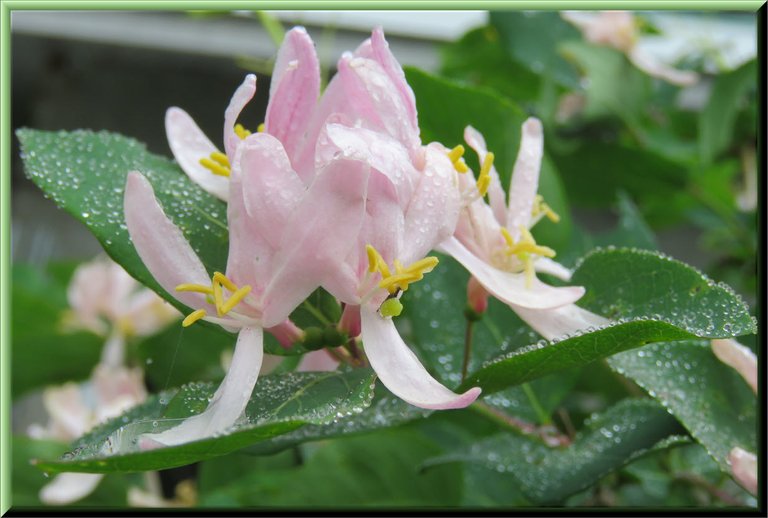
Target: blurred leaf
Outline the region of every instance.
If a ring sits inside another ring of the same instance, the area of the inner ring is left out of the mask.
[[[699,155],[702,162],[706,164],[711,162],[731,144],[736,116],[743,106],[745,94],[757,84],[757,74],[756,61],[752,60],[733,71],[716,76],[709,98],[709,102],[700,115],[699,122]]]
[[[498,32],[501,43],[509,55],[536,74],[550,77],[560,84],[569,88],[577,87],[578,82],[574,69],[560,54],[559,47],[563,41],[582,39],[579,31],[561,18],[557,11],[490,11],[490,23]]]
[[[718,360],[712,352],[708,341],[687,341],[673,344],[663,343],[649,345],[636,351],[628,351],[609,359],[609,364],[620,373],[632,379],[668,408],[717,461],[724,472],[731,473],[726,456],[735,445],[752,452],[757,451],[756,424],[757,400],[743,379],[735,371]]]
[[[11,395],[16,398],[33,389],[87,378],[99,360],[104,339],[89,332],[62,333],[60,323],[67,306],[66,297],[66,285],[49,273],[29,266],[17,264],[13,266],[11,295],[13,302],[13,317],[11,323],[11,373]]]
[[[417,468],[421,461],[443,452],[430,438],[411,430],[389,430],[366,436],[346,439],[320,445],[304,464],[296,468],[272,468],[268,475],[258,470],[245,472],[241,478],[224,487],[220,486],[209,492],[201,486],[202,505],[220,505],[225,502],[230,506],[289,506],[294,508],[345,507],[455,506],[460,503],[462,496],[462,479],[460,466],[445,466],[421,473]]]
[[[595,237],[595,246],[609,246],[630,247],[648,250],[658,250],[658,245],[655,236],[643,219],[636,206],[625,192],[619,191],[617,197],[617,205],[619,216],[619,220],[614,230]]]
[[[285,34],[285,30],[279,20],[266,11],[258,10],[256,13],[261,24],[266,30],[276,47],[278,47],[282,44]]]
[[[555,449],[529,437],[510,433],[497,435],[479,442],[468,449],[433,459],[428,463],[433,465],[449,462],[478,462],[509,476],[531,502],[539,504],[557,503],[570,495],[593,484],[607,473],[614,470],[656,447],[666,447],[665,439],[681,430],[677,421],[658,404],[650,400],[624,400],[601,415],[590,420],[568,447]]]
[[[361,369],[348,373],[335,372],[321,373],[291,373],[263,377],[257,384],[245,413],[245,420],[217,436],[177,446],[139,451],[137,441],[142,434],[162,431],[178,424],[184,418],[198,413],[205,409],[216,388],[213,384],[197,383],[160,393],[80,438],[74,445],[75,449],[58,461],[41,460],[38,465],[46,471],[109,472],[125,472],[163,469],[192,463],[228,453],[293,430],[307,424],[324,424],[345,416],[360,412],[372,402],[374,375],[368,370]]]
[[[579,301],[580,306],[615,321],[606,327],[593,331],[585,330],[575,336],[549,342],[543,342],[513,351],[489,362],[468,377],[458,390],[480,385],[486,394],[563,370],[579,367],[599,359],[653,342],[683,340],[698,337],[730,337],[757,332],[755,324],[744,302],[727,286],[717,285],[696,270],[682,263],[653,252],[627,249],[595,251],[587,256],[574,272],[571,284],[584,286],[587,292]]]

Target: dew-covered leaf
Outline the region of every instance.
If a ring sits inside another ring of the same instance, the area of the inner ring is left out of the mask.
[[[582,307],[613,320],[607,326],[550,342],[544,341],[509,353],[488,363],[468,377],[459,390],[480,384],[486,394],[566,369],[575,368],[605,357],[650,343],[703,337],[722,338],[754,333],[757,328],[744,302],[727,286],[716,284],[698,271],[680,262],[653,252],[627,249],[604,249],[589,254],[576,269],[571,283],[586,287],[586,295],[577,303]]]
[[[727,457],[731,449],[737,446],[752,452],[757,451],[757,399],[741,376],[714,356],[708,341],[687,341],[680,343],[667,343],[651,344],[638,350],[621,353],[609,359],[611,367],[633,380],[663,404],[709,452],[717,461],[723,471],[730,473]]]
[[[656,447],[667,447],[667,438],[682,431],[680,425],[662,406],[651,400],[624,400],[600,415],[589,420],[569,447],[552,448],[532,438],[512,433],[498,435],[482,440],[463,451],[456,452],[430,461],[430,465],[448,462],[467,462],[480,463],[501,473],[523,492],[532,502],[540,504],[555,503],[576,492],[591,485],[608,473]]]
[[[370,370],[361,369],[346,373],[337,372],[315,373],[290,373],[263,377],[257,385],[245,412],[245,418],[230,429],[214,437],[182,445],[139,452],[137,440],[141,434],[159,432],[179,424],[183,418],[203,411],[216,388],[214,384],[198,383],[163,392],[85,435],[74,444],[74,450],[57,461],[42,460],[37,464],[46,471],[111,472],[124,472],[163,469],[183,465],[228,453],[291,431],[309,424],[322,425],[364,410],[372,401],[374,375]]]

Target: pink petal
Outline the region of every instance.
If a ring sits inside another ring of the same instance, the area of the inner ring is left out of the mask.
[[[671,84],[679,86],[690,86],[696,84],[699,80],[699,74],[690,70],[679,70],[669,66],[643,51],[640,47],[635,46],[628,52],[627,56],[637,68],[645,72],[649,75],[663,80]]]
[[[414,93],[406,81],[403,69],[390,50],[381,27],[378,27],[373,30],[372,37],[364,42],[355,52],[355,56],[370,59],[376,61],[382,68],[397,89],[407,110],[408,116],[408,122],[418,134],[418,126],[417,113]]]
[[[758,495],[758,486],[757,459],[756,455],[745,450],[739,447],[734,447],[730,452],[728,456],[728,461],[731,465],[732,472],[735,480],[743,487],[753,495]]]
[[[273,335],[278,341],[282,347],[289,348],[303,337],[303,331],[289,319],[286,319],[285,321],[275,326],[266,329],[266,331]]]
[[[52,438],[68,442],[80,437],[92,427],[92,410],[85,401],[80,385],[73,382],[69,382],[59,387],[48,387],[43,393],[43,404],[50,417],[48,428],[51,432]]]
[[[165,120],[166,133],[171,150],[178,164],[193,181],[207,192],[224,201],[228,199],[229,182],[226,177],[216,175],[200,164],[200,159],[209,157],[211,153],[218,151],[216,147],[205,135],[185,111],[175,106],[167,110]]]
[[[285,228],[284,239],[273,260],[273,269],[264,297],[263,323],[267,328],[286,319],[292,310],[326,279],[336,274],[347,255],[355,244],[363,219],[369,172],[368,166],[360,162],[347,160],[337,160],[318,174]]]
[[[526,286],[526,281],[524,273],[512,273],[500,270],[483,261],[471,253],[455,238],[451,238],[439,244],[439,249],[450,255],[460,263],[495,297],[504,302],[525,308],[538,309],[551,309],[575,302],[583,295],[585,291],[583,287],[553,287],[543,283],[534,278],[530,288]]]
[[[405,218],[394,187],[388,179],[377,171],[372,171],[369,178],[367,199],[365,209],[364,219],[356,248],[358,255],[354,263],[357,267],[358,273],[363,273],[368,266],[367,254],[365,250],[368,244],[374,246],[386,262],[391,265],[395,259],[406,260],[401,256],[404,245],[404,234]]]
[[[147,434],[142,437],[145,443],[152,441],[168,446],[182,444],[203,439],[225,431],[235,424],[245,410],[258,377],[263,360],[263,330],[257,327],[244,327],[239,334],[229,370],[206,409],[200,414],[187,418],[179,425],[157,434]]]
[[[296,369],[297,372],[320,372],[335,371],[338,367],[339,361],[332,357],[325,349],[310,352],[304,355]]]
[[[543,132],[541,123],[538,119],[531,117],[522,124],[520,146],[512,175],[509,192],[509,207],[506,226],[514,239],[519,237],[519,226],[529,228],[532,215],[533,204],[538,188],[538,183],[543,151]]]
[[[303,137],[320,92],[320,69],[313,42],[304,28],[298,27],[288,32],[278,53],[270,86],[270,98],[265,121],[265,131],[280,140],[289,156],[293,157]]]
[[[505,225],[507,218],[507,207],[504,193],[497,170],[492,166],[490,172],[491,182],[488,189],[488,195],[490,204],[497,221],[501,225]],[[471,126],[466,126],[464,133],[464,138],[468,145],[477,153],[479,162],[482,165],[488,152],[485,140],[481,133]]]
[[[62,473],[57,476],[40,490],[39,497],[42,502],[48,505],[65,505],[70,504],[84,498],[94,491],[104,476],[103,474],[78,473]]]
[[[231,160],[235,153],[237,146],[241,140],[237,135],[234,130],[238,117],[243,109],[253,97],[256,91],[256,76],[253,74],[248,74],[243,82],[236,90],[225,112],[224,131],[224,142],[226,154]]]
[[[404,249],[400,258],[405,264],[421,259],[439,243],[450,237],[454,233],[458,221],[460,206],[460,193],[457,187],[457,174],[443,147],[438,144],[429,144],[424,151],[425,164],[414,190],[411,202],[405,214],[405,226]]]
[[[530,309],[514,305],[510,306],[528,325],[545,338],[550,340],[591,328],[596,328],[608,324],[609,320],[579,307],[574,304],[570,304],[552,309]]]
[[[722,362],[736,370],[744,379],[756,395],[758,388],[758,378],[757,357],[749,348],[740,344],[736,341],[732,339],[715,339],[711,341],[712,349],[716,357]]]
[[[204,266],[180,230],[167,217],[155,197],[151,184],[142,174],[134,171],[128,174],[124,198],[124,212],[129,235],[140,258],[160,286],[179,301],[194,309],[205,308],[209,311],[216,309],[206,303],[204,294],[191,292],[177,292],[174,287],[186,283],[210,285],[210,278]]]
[[[538,257],[534,263],[534,267],[536,272],[546,273],[564,281],[570,281],[573,272],[559,263],[547,257]]]
[[[476,400],[481,392],[480,387],[475,387],[461,394],[456,394],[442,385],[429,374],[414,354],[401,338],[392,319],[384,318],[379,315],[375,306],[368,305],[361,307],[362,334],[365,353],[372,367],[383,384],[396,396],[415,406],[430,409],[453,409],[466,407]]]
[[[332,145],[318,147],[317,166],[321,167],[328,163],[340,153],[343,157],[367,162],[371,167],[387,177],[395,187],[398,197],[404,209],[410,199],[413,188],[413,179],[419,174],[415,169],[412,163],[407,150],[400,142],[385,134],[363,128],[356,128],[332,123],[325,127],[325,136]]]

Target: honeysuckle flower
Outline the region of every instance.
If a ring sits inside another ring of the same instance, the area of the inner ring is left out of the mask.
[[[308,127],[306,145],[316,144],[314,149],[305,148],[299,156],[299,165],[314,159],[315,169],[341,157],[369,164],[370,172],[365,212],[355,246],[338,268],[338,275],[324,283],[323,287],[346,304],[340,327],[353,336],[360,334],[368,361],[384,385],[397,396],[416,406],[433,409],[462,408],[473,402],[481,392],[478,387],[457,395],[442,385],[430,375],[400,336],[392,319],[402,308],[399,295],[437,265],[437,258],[425,256],[436,244],[451,235],[456,223],[460,203],[455,170],[444,147],[436,142],[422,147],[413,93],[405,80],[402,69],[390,52],[381,30],[377,30],[353,53],[346,53],[338,62],[338,72],[329,85]]]
[[[757,459],[755,454],[747,451],[739,447],[734,447],[729,453],[728,458],[734,478],[738,483],[753,495],[757,495],[758,490]]]
[[[469,302],[475,311],[481,312],[485,309],[484,290],[506,303],[537,332],[549,339],[587,327],[603,324],[606,320],[572,304],[585,293],[582,287],[552,287],[538,280],[534,272],[543,272],[570,281],[571,271],[551,259],[555,255],[552,249],[536,244],[529,229],[545,216],[557,222],[558,217],[537,193],[539,172],[543,153],[543,133],[541,124],[536,118],[529,118],[522,126],[521,143],[510,184],[508,204],[482,135],[470,126],[465,129],[465,141],[476,151],[483,166],[477,180],[469,173],[460,175],[460,183],[465,200],[454,236],[441,243],[439,249],[451,255],[472,274],[468,288]],[[453,157],[456,163],[463,150],[459,147]],[[482,197],[487,192],[489,204]]]
[[[47,426],[33,425],[28,430],[28,435],[37,439],[48,439],[66,442],[73,441],[108,419],[118,416],[128,409],[144,400],[147,394],[144,387],[142,370],[122,367],[98,364],[87,382],[80,384],[72,382],[56,387],[47,388],[43,394],[43,403],[49,417]],[[42,502],[51,505],[62,505],[72,503],[85,497],[95,489],[104,476],[100,474],[72,473],[59,474],[41,489],[39,497]]]
[[[699,76],[696,72],[676,69],[668,65],[639,45],[640,36],[637,23],[632,13],[625,11],[603,11],[599,12],[565,11],[560,14],[566,20],[574,25],[580,30],[587,41],[599,45],[612,47],[625,54],[630,61],[639,69],[650,75],[679,86],[689,86],[698,82]]]
[[[144,287],[129,275],[122,267],[105,256],[99,256],[89,262],[84,263],[76,269],[66,292],[70,309],[65,315],[64,322],[66,329],[86,329],[107,339],[102,351],[100,363],[115,366],[123,365],[125,341],[134,336],[139,337],[152,335],[179,317],[178,311],[152,291]]]
[[[309,186],[305,186],[293,169],[281,143],[268,133],[257,133],[247,137],[236,146],[230,172],[227,216],[230,240],[226,273],[216,272],[210,275],[181,232],[164,214],[147,179],[138,172],[129,172],[125,192],[125,215],[129,233],[139,255],[160,286],[182,303],[194,309],[182,323],[186,326],[203,319],[239,333],[231,366],[205,411],[166,431],[145,436],[144,446],[181,444],[213,435],[231,426],[242,414],[255,384],[263,361],[263,330],[285,322],[291,311],[322,283],[333,279],[337,259],[347,255],[360,228],[367,187],[368,169],[364,163],[336,159],[318,172]]]
[[[289,158],[293,163],[297,148],[303,143],[307,125],[319,97],[320,81],[319,64],[312,41],[303,28],[298,27],[289,31],[286,35],[277,56],[270,86],[270,96],[265,120],[258,130],[273,136],[280,141]],[[224,123],[224,152],[220,151],[205,135],[185,111],[177,107],[167,109],[165,121],[166,133],[173,154],[180,166],[192,180],[208,192],[227,202],[229,194],[229,178],[237,144],[249,135],[250,131],[237,123],[237,117],[256,92],[256,76],[250,74],[236,91],[225,112]],[[307,180],[307,185],[313,176],[300,171],[300,177]]]
[[[193,507],[197,505],[198,501],[198,495],[195,482],[189,479],[183,480],[176,485],[174,498],[169,499],[163,497],[162,489],[157,472],[147,472],[145,477],[147,488],[141,488],[134,485],[128,489],[127,498],[128,505],[132,507],[147,508],[178,508]]]
[[[750,387],[755,394],[757,394],[758,373],[757,364],[757,357],[749,348],[732,339],[715,339],[711,341],[711,347],[713,352],[718,359],[738,372]]]

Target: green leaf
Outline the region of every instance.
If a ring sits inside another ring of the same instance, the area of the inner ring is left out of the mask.
[[[608,356],[653,342],[683,340],[697,337],[718,338],[731,337],[756,332],[755,323],[743,301],[727,286],[717,285],[698,271],[680,262],[653,252],[627,249],[594,251],[584,259],[573,275],[572,284],[585,286],[587,292],[579,301],[580,306],[614,321],[599,330],[587,330],[572,337],[566,337],[548,343],[544,341],[509,353],[488,363],[468,377],[459,390],[479,385],[487,394],[559,371],[578,367]]]
[[[651,400],[625,400],[600,415],[590,420],[576,436],[572,444],[565,448],[551,448],[532,438],[516,434],[497,435],[479,442],[468,449],[430,460],[429,465],[460,461],[480,463],[505,475],[501,475],[520,489],[527,498],[538,504],[549,504],[559,502],[568,496],[593,484],[605,475],[654,448],[666,446],[665,439],[681,431],[679,424],[663,407]]]
[[[245,412],[245,419],[225,432],[214,437],[182,445],[145,451],[138,451],[137,440],[141,434],[161,431],[176,425],[184,418],[198,413],[206,407],[216,388],[213,384],[198,383],[167,391],[151,397],[144,403],[88,433],[75,443],[75,449],[58,461],[42,460],[38,464],[42,469],[53,472],[64,471],[91,472],[125,472],[163,469],[188,464],[228,453],[296,429],[307,424],[324,424],[361,411],[372,402],[374,375],[368,370],[360,369],[349,373],[290,373],[265,377],[259,380]]]
[[[643,219],[636,206],[625,192],[619,190],[617,198],[617,207],[619,215],[619,220],[616,226],[612,231],[596,236],[594,245],[601,246],[610,246],[631,247],[649,250],[658,250],[656,239],[652,231]]]
[[[462,499],[462,483],[461,468],[457,466],[444,466],[422,473],[416,468],[421,461],[444,452],[429,437],[411,430],[385,430],[371,435],[320,444],[302,466],[294,468],[273,468],[266,474],[260,470],[246,471],[241,478],[224,487],[220,486],[209,492],[204,485],[201,489],[202,505],[319,507],[428,506],[457,506]]]
[[[707,106],[700,112],[699,125],[699,155],[702,162],[706,164],[711,162],[730,145],[737,116],[745,101],[745,96],[757,83],[757,74],[756,61],[752,60],[733,71],[719,75],[715,78]]]
[[[712,352],[708,341],[688,341],[681,343],[672,344],[666,343],[652,344],[635,351],[629,351],[608,359],[611,367],[634,381],[662,403],[708,451],[717,461],[724,472],[731,473],[727,458],[731,449],[737,446],[754,453],[757,449],[756,422],[757,400],[744,380],[735,371],[718,360]]]
[[[550,77],[563,86],[570,88],[576,87],[578,83],[577,77],[571,64],[564,60],[559,50],[561,43],[568,40],[581,40],[581,35],[573,26],[563,20],[556,11],[526,11],[522,12],[502,11],[490,11],[490,23],[498,32],[502,45],[510,56],[536,74]]]

